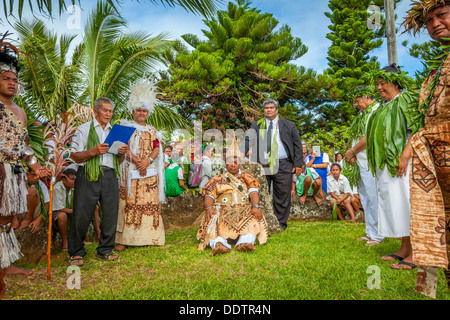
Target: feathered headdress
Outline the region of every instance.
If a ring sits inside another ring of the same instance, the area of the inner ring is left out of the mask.
[[[429,12],[437,8],[438,7],[446,5],[450,5],[450,0],[416,0],[412,2],[411,9],[407,11],[407,15],[401,25],[405,27],[405,31],[402,33],[408,32],[412,32],[415,36],[425,25],[425,15]]]
[[[138,80],[131,85],[131,91],[129,100],[127,105],[128,107],[128,111],[131,112],[140,108],[148,110],[149,114],[153,113],[155,105],[163,103],[156,96],[161,93],[156,91],[157,87],[155,82],[147,78],[143,78]]]
[[[7,31],[0,40],[0,73],[7,72],[12,72],[17,75],[19,71],[18,63],[19,57],[19,50],[13,45],[9,42],[6,41],[9,34]]]

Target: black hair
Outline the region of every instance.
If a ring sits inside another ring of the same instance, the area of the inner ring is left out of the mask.
[[[341,165],[338,163],[332,163],[330,168],[330,172],[331,170],[334,166],[337,166],[341,172],[342,170]]]
[[[173,151],[173,147],[169,145],[168,145],[164,147],[164,150],[169,149],[172,151]]]
[[[76,176],[77,173],[76,170],[75,170],[71,168],[68,168],[64,170],[63,173],[66,177],[71,176],[71,175]]]

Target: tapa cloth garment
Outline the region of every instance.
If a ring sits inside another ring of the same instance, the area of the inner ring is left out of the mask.
[[[450,289],[449,251],[450,234],[449,230],[450,212],[450,94],[448,76],[450,69],[450,59],[448,55],[443,63],[431,100],[426,111],[424,129],[419,132],[412,137],[412,170],[410,175],[411,197],[411,241],[413,252],[413,261],[419,266],[417,276],[416,291],[435,298],[437,282],[437,268],[442,266],[446,275],[447,283]],[[422,85],[419,99],[421,103],[429,97],[432,89],[430,85],[437,74],[433,72]]]
[[[412,137],[412,169],[410,174],[411,202],[411,239],[413,247],[413,259],[416,264],[424,266],[431,266],[447,268],[449,264],[448,255],[450,208],[450,122],[445,125],[432,127],[422,131]]]
[[[389,237],[393,238],[402,237],[406,237],[410,235],[410,227],[409,176],[410,164],[408,164],[407,175],[399,178],[391,176],[386,165],[383,170],[377,169],[377,185],[378,207],[378,235],[384,237]]]
[[[249,199],[249,194],[253,192],[258,192],[259,187],[259,183],[252,175],[240,171],[236,177],[227,172],[217,175],[211,179],[203,189],[203,195],[213,198],[215,201],[214,206],[215,212],[210,219],[206,219],[203,215],[197,237],[200,241],[197,249],[204,250],[211,240],[221,237],[227,239],[235,240],[242,235],[252,234],[257,238],[260,245],[266,244],[268,237],[268,228],[263,212],[259,218],[250,213],[251,209],[251,205]]]
[[[157,175],[139,179],[128,179],[132,165],[130,161],[126,160],[122,163],[120,185],[119,211],[116,238],[116,242],[123,245],[139,246],[146,245],[165,245],[165,235],[164,226],[161,214],[161,204],[159,200],[159,186],[160,176]],[[136,130],[129,142],[130,150],[135,155],[141,159],[149,158],[154,148],[159,145],[155,130]]]

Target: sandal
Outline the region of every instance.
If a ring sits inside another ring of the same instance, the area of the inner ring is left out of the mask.
[[[415,264],[404,261],[401,261],[396,264],[396,268],[395,265],[394,265],[389,266],[393,269],[400,270],[411,270],[417,267]],[[406,268],[402,266],[407,266],[410,268]]]
[[[372,240],[367,241],[365,245],[368,246],[373,246],[383,243],[383,241],[379,241],[371,239]]]
[[[83,257],[79,257],[75,258],[76,257],[72,256],[69,259],[69,264],[72,266],[76,266],[80,267],[84,265],[84,262]],[[73,263],[75,262],[82,262],[80,263]]]
[[[365,237],[358,238],[357,241],[371,241],[372,239],[367,236],[363,236]]]
[[[96,254],[97,258],[101,259],[105,261],[113,261],[118,259],[119,258],[117,254],[113,253],[108,253],[103,255],[98,253]]]
[[[382,260],[388,261],[397,260],[402,261],[404,258],[394,254],[391,254],[381,257]],[[390,257],[394,259],[383,259],[383,257]]]

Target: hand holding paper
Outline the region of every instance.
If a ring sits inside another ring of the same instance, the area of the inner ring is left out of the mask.
[[[127,143],[133,134],[136,129],[132,127],[124,126],[115,124],[112,128],[108,136],[105,141],[105,143],[108,143],[110,147],[107,153],[118,154],[123,154],[128,151],[128,147]]]

